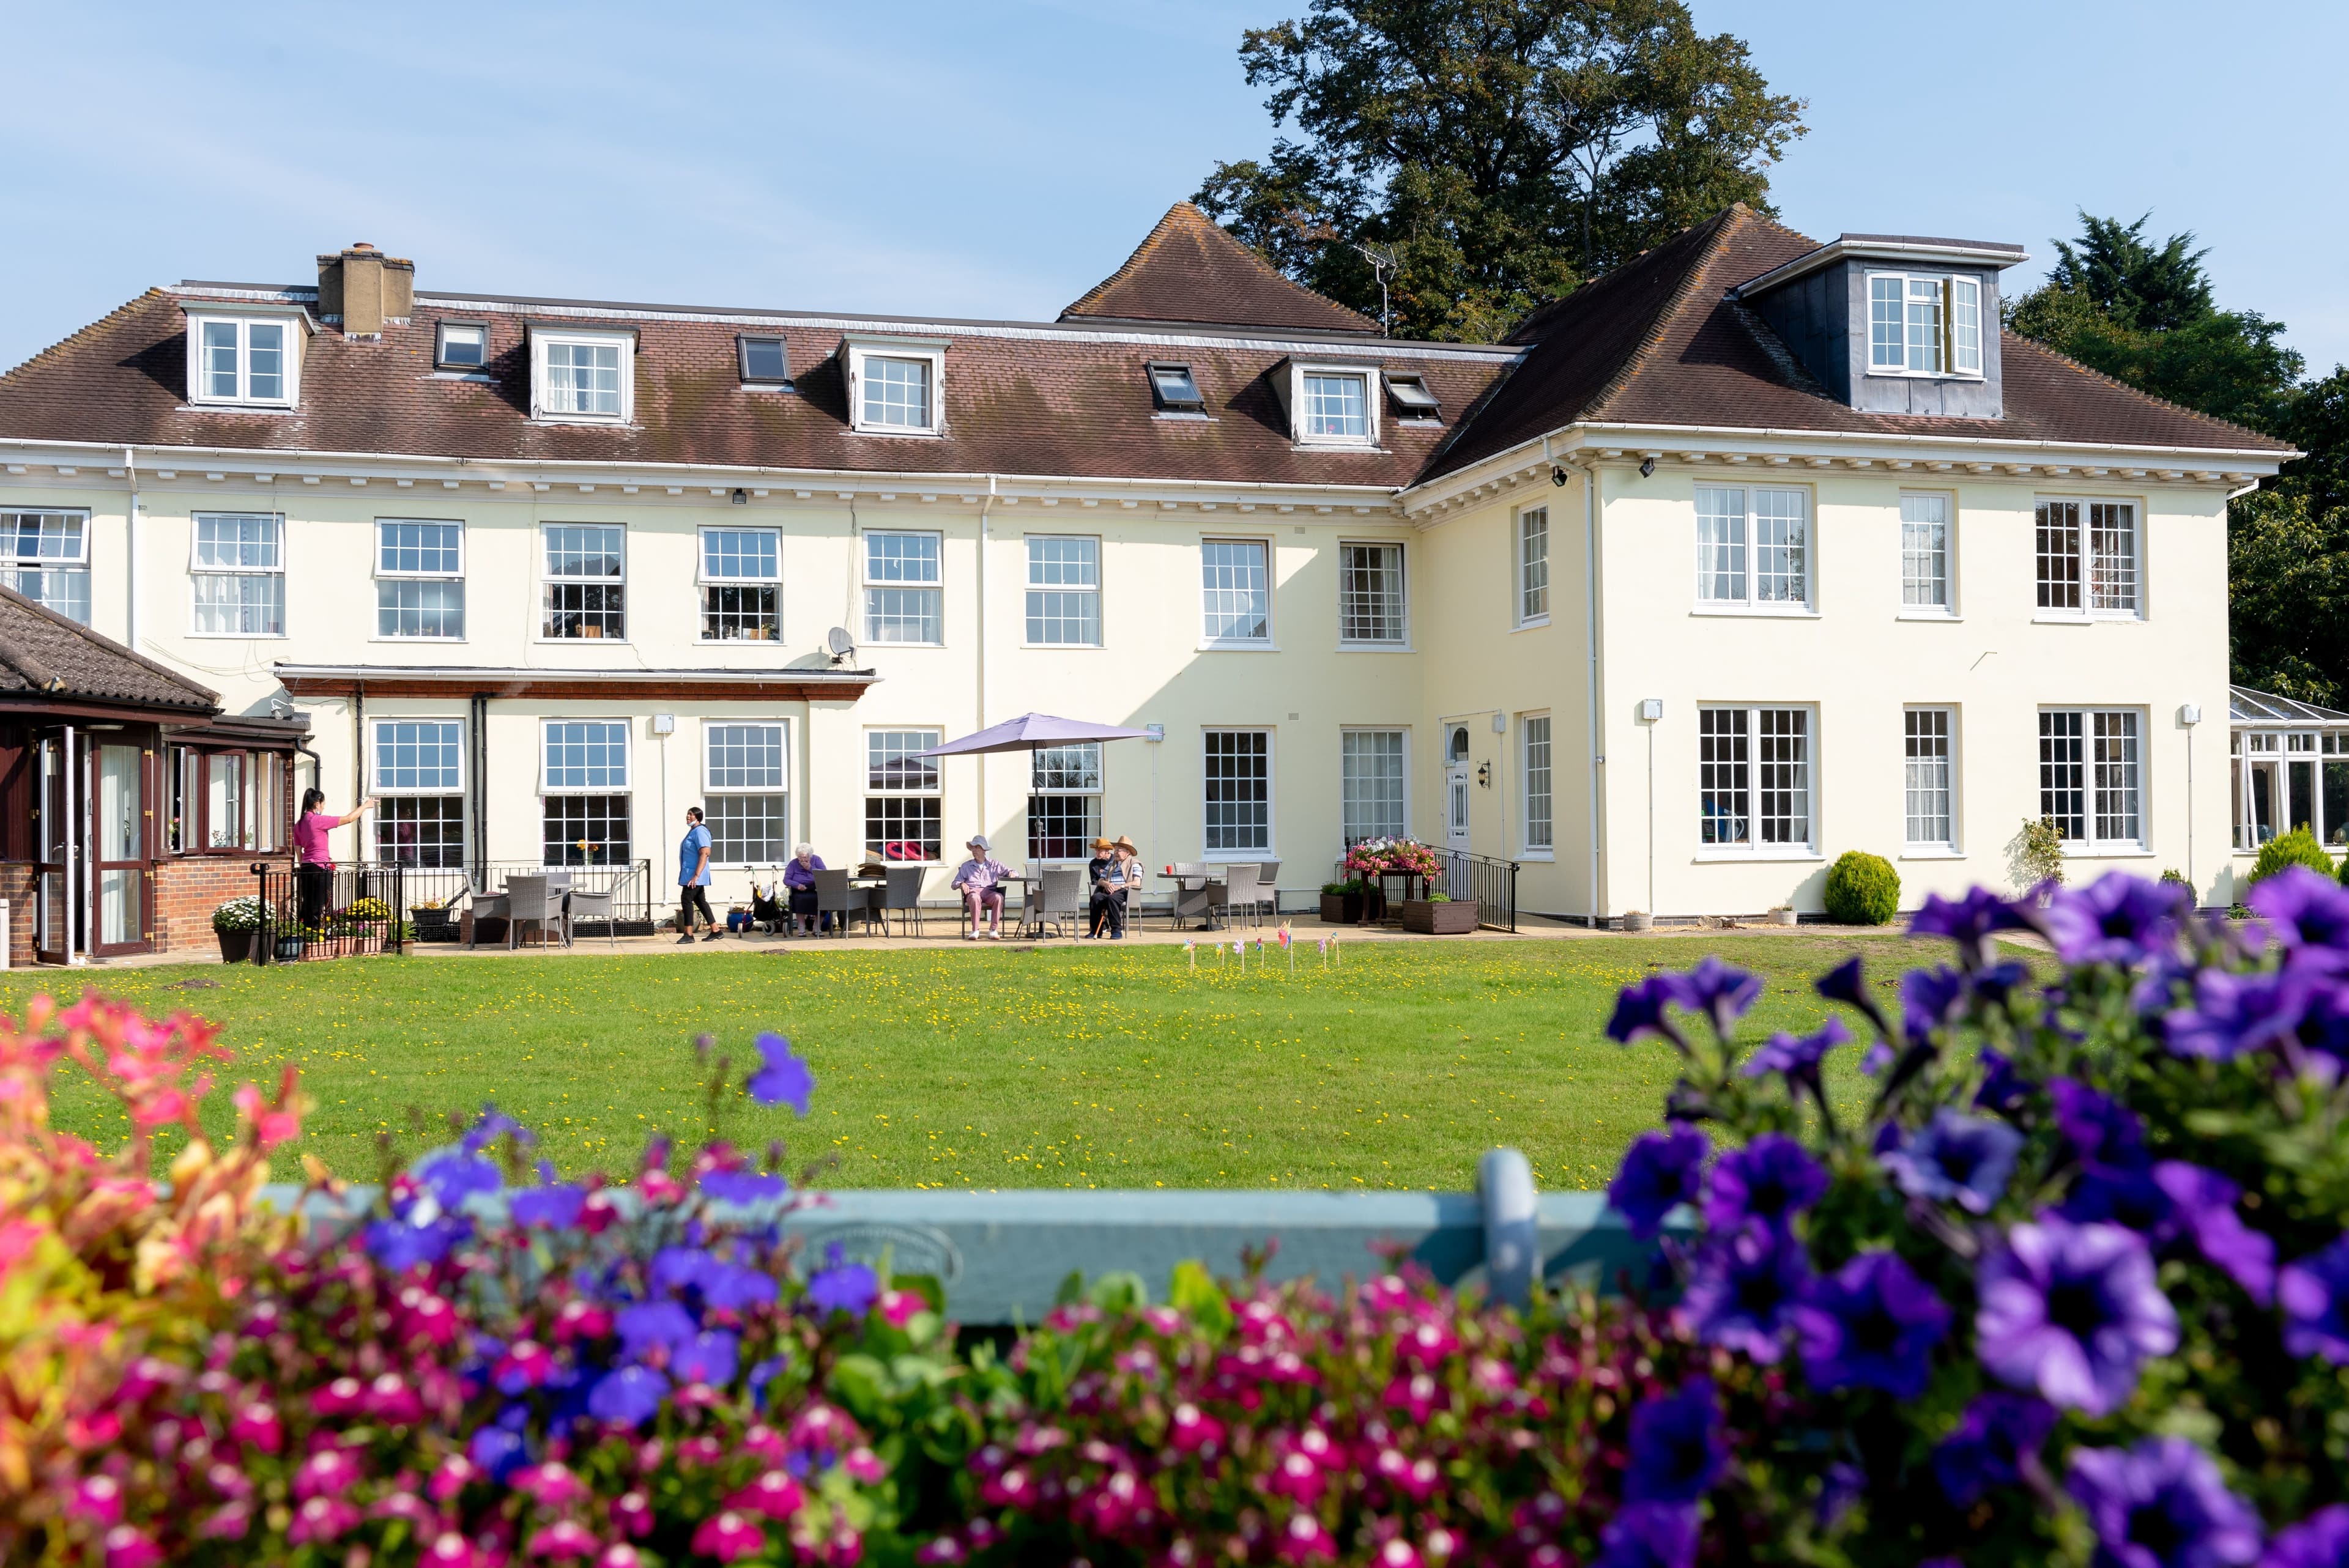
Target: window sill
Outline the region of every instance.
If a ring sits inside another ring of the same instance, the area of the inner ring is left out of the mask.
[[[416,636],[412,637],[378,634],[367,639],[372,643],[398,644],[409,645],[461,645],[470,639],[462,636],[444,637]]]
[[[1292,449],[1299,453],[1334,452],[1389,455],[1389,449],[1373,441],[1345,440],[1299,440]]]
[[[1916,371],[1869,366],[1864,373],[1868,377],[1875,378],[1986,384],[1986,376],[1980,373],[1947,371]]]
[[[1511,629],[1512,633],[1527,631],[1545,628],[1550,625],[1550,619],[1547,614],[1543,616],[1518,621]]]
[[[1959,850],[1924,846],[1913,846],[1903,849],[1895,858],[1901,861],[1961,861],[1968,858],[1965,852]]]
[[[185,634],[191,639],[227,641],[288,640],[289,634],[283,632],[273,634],[249,633],[205,633],[191,630]]]
[[[926,439],[943,439],[943,430],[879,426],[860,425],[852,425],[852,433],[872,436],[899,437]]]
[[[2142,623],[2145,618],[2141,614],[2131,612],[2109,612],[2088,614],[2034,614],[2031,618],[2032,624],[2064,625],[2120,624]]]
[[[539,425],[584,426],[625,428],[632,428],[632,419],[628,415],[560,414],[540,411],[533,413],[532,423]]]
[[[2127,858],[2141,859],[2155,859],[2155,852],[2150,848],[2135,845],[2087,845],[2076,846],[2066,844],[2062,851],[2065,859],[2095,860]]]
[[[1964,617],[1952,612],[1919,609],[1896,612],[1896,620],[1906,622],[1940,623],[1961,623]]]
[[[1054,652],[1105,652],[1105,645],[1102,643],[1088,644],[1077,643],[1042,643],[1022,642],[1016,645],[1022,650]]]
[[[580,645],[620,646],[625,647],[633,645],[626,637],[549,637],[542,634],[534,640],[538,645],[554,646]]]
[[[694,645],[717,648],[742,646],[781,647],[781,639],[778,636],[767,638],[746,637],[719,638],[697,637],[694,641]]]
[[[1688,614],[1695,617],[1784,619],[1787,620],[1821,619],[1821,612],[1806,606],[1775,609],[1748,604],[1724,604],[1718,607],[1701,605],[1692,608]]]
[[[191,399],[181,406],[181,411],[203,413],[241,412],[285,415],[298,412],[298,406],[290,402],[270,403],[235,401],[200,401]]]
[[[740,384],[740,389],[746,393],[758,393],[796,395],[799,389],[793,382],[744,382]]]
[[[1393,653],[1407,654],[1416,651],[1409,642],[1374,642],[1340,640],[1337,645],[1337,651],[1342,653]]]
[[[482,384],[494,384],[494,377],[483,371],[438,366],[427,378],[441,381]]]
[[[1827,857],[1815,850],[1772,850],[1768,851],[1700,851],[1692,857],[1694,863],[1717,864],[1774,862],[1824,862]]]
[[[1154,421],[1179,423],[1209,423],[1217,422],[1214,417],[1199,411],[1168,410],[1159,410],[1151,416]]]
[[[859,647],[867,650],[887,649],[892,650],[941,650],[948,646],[942,642],[927,643],[904,642],[883,642],[867,638]]]
[[[1552,863],[1556,859],[1555,850],[1550,849],[1526,849],[1520,851],[1517,859],[1522,862]]]
[[[1223,641],[1202,641],[1196,645],[1196,651],[1268,652],[1280,652],[1278,643],[1268,640],[1226,640]]]

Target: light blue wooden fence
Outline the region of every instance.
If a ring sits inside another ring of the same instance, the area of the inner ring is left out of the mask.
[[[970,1191],[847,1190],[822,1194],[786,1213],[784,1227],[819,1258],[836,1244],[845,1257],[940,1279],[953,1316],[971,1326],[1033,1323],[1050,1311],[1065,1276],[1130,1273],[1163,1301],[1175,1264],[1196,1259],[1219,1274],[1238,1274],[1244,1249],[1279,1243],[1266,1274],[1274,1280],[1313,1275],[1329,1286],[1382,1272],[1389,1249],[1416,1263],[1446,1285],[1482,1287],[1502,1300],[1523,1304],[1536,1268],[1547,1281],[1609,1285],[1644,1254],[1598,1192],[1538,1193],[1527,1161],[1515,1150],[1494,1150],[1480,1161],[1475,1192],[1329,1192],[1268,1191]],[[336,1207],[313,1196],[313,1221],[336,1229],[365,1218],[375,1201],[373,1189],[352,1188]],[[281,1205],[296,1201],[300,1189],[280,1186],[268,1192]]]

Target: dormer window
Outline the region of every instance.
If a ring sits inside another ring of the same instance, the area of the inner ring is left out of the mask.
[[[297,314],[263,316],[230,316],[190,314],[188,322],[190,353],[189,383],[191,403],[289,407],[298,400],[299,335],[304,324]]]
[[[1435,420],[1441,418],[1440,401],[1428,387],[1423,375],[1389,375],[1384,378],[1388,394],[1401,418]]]
[[[632,415],[634,334],[561,329],[533,330],[533,418],[567,422],[626,423]]]
[[[1981,286],[1978,279],[1948,275],[1873,272],[1868,273],[1870,374],[1980,377],[1982,373]]]
[[[747,386],[778,387],[791,387],[787,343],[780,336],[744,335],[738,338],[739,368],[741,381]]]
[[[1191,366],[1182,364],[1153,363],[1146,367],[1157,409],[1164,412],[1198,413],[1204,410],[1204,399]]]
[[[488,330],[485,325],[473,323],[442,322],[437,329],[436,365],[439,369],[462,372],[480,371],[487,366]]]
[[[852,428],[862,433],[935,436],[942,433],[942,376],[946,342],[936,340],[844,337],[842,349],[847,363]]]
[[[1380,400],[1372,395],[1380,372],[1372,366],[1290,360],[1277,385],[1284,388],[1295,441],[1301,447],[1368,449],[1377,447]]]

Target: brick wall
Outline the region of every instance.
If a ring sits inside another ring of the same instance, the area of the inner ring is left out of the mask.
[[[154,881],[155,903],[152,923],[155,951],[194,954],[218,947],[211,925],[211,913],[222,903],[256,892],[256,880],[250,869],[254,861],[267,861],[281,867],[291,863],[290,852],[274,855],[195,856],[159,861]]]
[[[36,962],[35,938],[36,896],[37,889],[36,870],[29,862],[0,863],[0,898],[5,898],[9,912],[8,962],[10,968],[28,967]]]

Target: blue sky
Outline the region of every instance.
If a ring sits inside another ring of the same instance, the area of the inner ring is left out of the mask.
[[[872,5],[212,6],[18,4],[0,70],[0,209],[11,218],[0,263],[0,365],[12,365],[152,284],[187,278],[293,282],[314,277],[314,254],[361,238],[417,261],[422,287],[666,302],[1046,319],[1113,268],[1170,201],[1190,193],[1214,161],[1261,152],[1271,129],[1235,57],[1240,30],[1301,12],[1303,0],[999,0]],[[1810,99],[1810,131],[1774,177],[1785,220],[1807,232],[1910,232],[2023,242],[2034,277],[2078,206],[2199,233],[2223,304],[2280,316],[2314,369],[2349,359],[2349,248],[2337,62],[2349,55],[2349,6],[2278,0],[2251,6],[1993,0],[1949,8],[1837,0],[1693,0],[1700,27],[1744,36],[1774,86]]]

